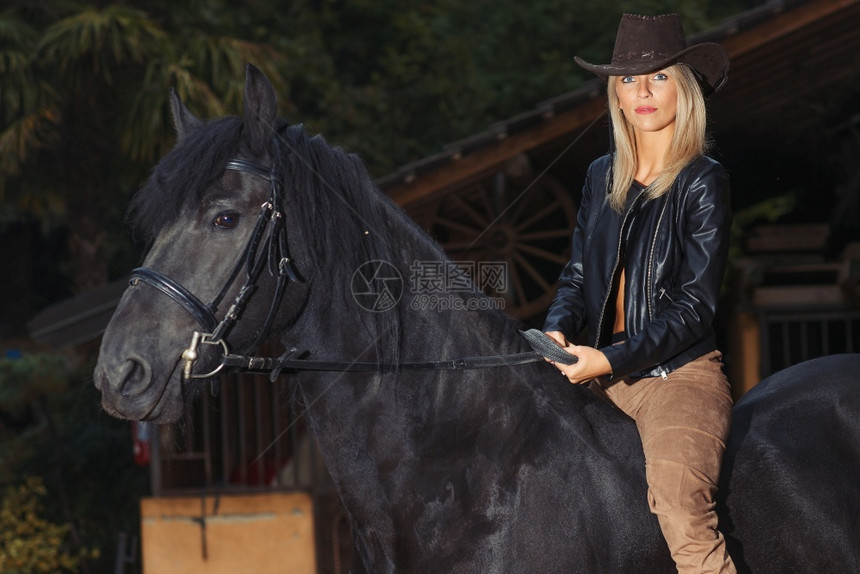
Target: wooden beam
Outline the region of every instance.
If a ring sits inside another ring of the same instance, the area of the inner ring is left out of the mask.
[[[750,52],[804,28],[824,18],[857,4],[860,0],[813,0],[783,13],[763,23],[720,42],[727,50],[731,58]]]
[[[403,206],[443,191],[466,180],[471,180],[476,176],[490,172],[511,158],[583,128],[605,113],[605,98],[601,93],[586,102],[540,123],[537,127],[528,129],[520,133],[500,139],[498,143],[478,150],[459,159],[452,159],[450,164],[421,175],[410,182],[398,185],[388,190],[388,195],[397,203]]]

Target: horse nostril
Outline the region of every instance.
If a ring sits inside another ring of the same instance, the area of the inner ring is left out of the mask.
[[[151,368],[148,362],[144,359],[140,357],[129,357],[124,364],[119,376],[117,389],[124,398],[130,398],[138,395],[145,391],[149,388],[151,380]]]

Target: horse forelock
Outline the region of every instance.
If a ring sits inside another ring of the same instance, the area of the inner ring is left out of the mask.
[[[230,116],[208,122],[168,152],[155,166],[150,176],[132,200],[127,215],[128,221],[135,236],[151,243],[163,228],[177,218],[188,202],[199,202],[222,174],[227,161],[236,156],[240,143],[243,123],[241,118]]]

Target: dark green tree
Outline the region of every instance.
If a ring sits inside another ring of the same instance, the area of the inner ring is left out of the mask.
[[[183,5],[164,5],[162,13],[152,13],[125,3],[33,3],[17,0],[0,17],[0,66],[2,125],[0,129],[0,199],[5,220],[31,215],[47,226],[63,226],[68,232],[68,254],[76,292],[105,283],[109,275],[108,263],[119,254],[111,251],[127,243],[112,240],[121,234],[122,213],[130,194],[140,184],[154,160],[166,151],[173,139],[166,97],[170,86],[205,116],[213,116],[236,110],[241,100],[242,71],[246,62],[256,62],[277,84],[281,79],[276,66],[280,56],[270,48],[214,30],[194,26]]]

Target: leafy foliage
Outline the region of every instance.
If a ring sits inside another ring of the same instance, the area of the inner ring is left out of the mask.
[[[0,359],[0,484],[15,485],[7,488],[0,525],[0,559],[7,561],[0,572],[51,572],[78,571],[77,566],[87,564],[87,572],[112,572],[112,551],[120,531],[135,534],[139,529],[138,499],[148,492],[147,470],[134,465],[128,422],[112,419],[99,410],[97,391],[64,357],[46,354],[25,354],[17,359]],[[59,557],[61,550],[68,559],[44,570],[33,569],[35,557]],[[91,365],[82,365],[81,369],[91,373]]]
[[[0,502],[0,572],[12,574],[60,573],[77,571],[81,558],[70,552],[67,542],[70,526],[66,524],[55,524],[44,518],[42,510],[42,503],[47,491],[39,478],[31,477],[18,487],[7,487]]]
[[[67,368],[64,360],[60,357],[48,355],[26,355],[19,359],[0,359],[0,444],[0,482],[13,482],[18,479],[19,463],[36,457],[45,448],[45,441],[39,438],[45,435],[47,422],[41,403],[45,397],[54,396],[66,390],[67,376]]]

